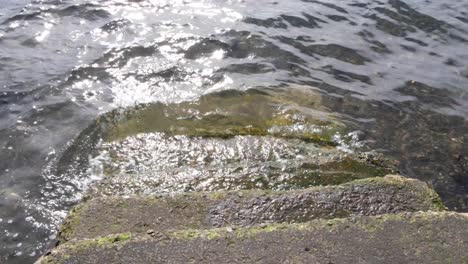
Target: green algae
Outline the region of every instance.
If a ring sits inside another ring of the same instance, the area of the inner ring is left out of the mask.
[[[463,245],[462,236],[456,236],[456,224],[465,223],[468,219],[467,215],[444,212],[416,212],[412,213],[388,214],[369,217],[362,216],[349,218],[325,220],[315,220],[305,223],[295,224],[268,224],[236,229],[232,228],[219,228],[208,230],[201,230],[191,229],[165,233],[155,237],[146,235],[136,236],[126,233],[92,239],[87,239],[79,241],[71,241],[61,245],[52,251],[49,255],[42,258],[39,263],[62,263],[69,259],[79,260],[80,258],[89,254],[107,254],[115,250],[119,251],[123,247],[136,248],[150,245],[154,247],[171,245],[171,241],[186,241],[201,240],[194,243],[201,243],[208,240],[224,241],[229,244],[243,243],[244,239],[250,241],[265,238],[268,242],[268,237],[272,239],[279,237],[274,235],[269,236],[268,233],[279,233],[284,237],[292,239],[297,236],[312,236],[311,239],[321,243],[334,242],[326,239],[332,238],[338,240],[341,232],[346,233],[348,238],[355,236],[359,239],[373,239],[377,242],[385,243],[388,236],[396,233],[394,243],[405,247],[418,246],[413,243],[429,243],[427,248],[434,251],[436,247],[442,249],[446,246],[440,243],[438,231],[448,224],[450,235],[443,238],[457,239],[453,245]],[[417,232],[423,241],[415,240],[413,232]],[[344,244],[354,243],[345,239]],[[423,254],[417,252],[411,251],[415,254]],[[186,246],[194,245],[190,243]],[[179,242],[174,242],[179,245]]]
[[[201,137],[207,137],[228,138],[240,135],[246,135],[263,136],[270,135],[287,138],[296,138],[325,145],[334,145],[333,136],[337,133],[344,133],[346,126],[327,113],[323,111],[319,103],[302,99],[305,94],[309,96],[313,94],[312,98],[320,98],[317,94],[306,91],[300,92],[296,91],[276,93],[267,93],[256,90],[249,90],[245,92],[231,91],[203,96],[197,101],[174,104],[166,104],[156,103],[137,106],[128,110],[115,110],[99,120],[106,120],[110,124],[107,128],[104,138],[108,141],[115,141],[133,135],[141,133],[159,132],[171,135],[181,135]],[[316,106],[318,109],[304,111],[304,107]],[[302,131],[297,129],[297,125],[307,127]]]
[[[68,240],[72,237],[74,236],[75,227],[77,226],[80,221],[80,214],[83,209],[84,211],[84,208],[85,204],[81,204],[77,206],[76,206],[71,209],[61,225],[58,234],[58,241],[63,242]]]
[[[418,222],[429,222],[435,219],[442,219],[449,216],[457,215],[456,213],[427,211],[429,212],[423,212],[387,214],[375,216],[356,216],[348,218],[318,219],[303,223],[276,223],[264,224],[247,227],[239,227],[233,228],[227,227],[207,229],[187,229],[174,231],[163,234],[171,239],[181,240],[206,239],[210,240],[228,236],[233,236],[238,238],[242,238],[257,235],[261,233],[267,233],[281,230],[285,231],[304,230],[327,230],[332,231],[351,227],[358,228],[367,232],[374,232],[382,228],[387,222],[413,223]],[[96,246],[100,247],[122,242],[129,242],[134,238],[138,240],[146,236],[133,236],[129,233],[123,233],[90,239],[86,239],[75,242],[68,242],[64,244],[65,247],[78,248],[82,249],[91,246]]]
[[[441,199],[440,197],[435,190],[431,189],[429,189],[427,193],[426,197],[422,197],[423,199],[426,198],[430,199],[432,202],[433,207],[435,211],[443,211],[447,210],[447,207],[443,204]]]
[[[176,118],[160,117],[159,114],[152,115],[148,113],[139,113],[138,116],[132,116],[129,121],[117,125],[110,131],[107,141],[113,141],[137,134],[141,133],[156,132],[166,133],[168,135],[183,135],[191,137],[220,138],[231,138],[237,136],[244,136],[248,135],[255,136],[263,136],[272,135],[277,137],[290,138],[295,138],[310,142],[315,142],[324,145],[336,145],[332,137],[339,132],[343,132],[343,128],[332,124],[324,125],[315,125],[315,129],[320,132],[313,133],[306,131],[300,132],[290,131],[293,124],[289,125],[272,125],[266,124],[271,120],[266,120],[250,118],[244,116],[210,115],[211,114],[196,118]]]
[[[320,164],[303,164],[302,168],[298,172],[293,178],[288,179],[288,183],[298,188],[305,188],[318,185],[337,185],[356,180],[361,179],[378,177],[382,177],[388,174],[394,173],[393,168],[383,167],[377,166],[360,160],[356,160],[348,156],[343,158]]]
[[[441,199],[439,195],[434,191],[433,192],[433,204],[436,209],[443,211],[443,210],[447,210],[447,207],[443,204]]]
[[[113,245],[117,243],[120,244],[125,243],[131,241],[132,237],[132,233],[118,233],[120,234],[116,234],[88,239],[79,240],[78,242],[64,243],[66,248],[68,243],[69,244],[73,250],[81,250],[93,247],[105,247]]]
[[[71,258],[74,253],[85,250],[91,248],[108,247],[117,244],[122,244],[131,241],[132,237],[131,233],[120,233],[120,234],[98,237],[91,239],[85,239],[77,241],[73,241],[62,244],[59,252],[53,252],[53,250],[51,254],[46,255],[39,260],[38,263],[45,264],[50,264],[61,263],[66,260]],[[60,255],[60,259],[55,258],[55,255]]]
[[[165,230],[169,230],[176,227],[200,229],[209,228],[215,226],[235,225],[242,226],[242,219],[248,219],[249,215],[241,212],[243,207],[249,213],[250,201],[268,201],[285,198],[295,200],[309,195],[321,197],[331,197],[335,194],[345,193],[344,197],[351,198],[359,196],[371,198],[376,196],[382,203],[390,205],[389,209],[382,212],[391,212],[392,208],[399,208],[398,211],[404,210],[409,211],[425,210],[442,211],[439,207],[433,205],[433,201],[438,195],[424,183],[417,180],[409,179],[399,176],[392,175],[384,177],[357,180],[339,185],[333,186],[317,186],[301,190],[286,191],[260,190],[249,190],[183,193],[175,195],[135,196],[122,198],[116,197],[102,197],[87,204],[88,211],[82,213],[84,219],[73,229],[78,233],[76,237],[92,237],[96,235],[119,233],[127,230],[138,233],[144,232],[151,228]],[[339,200],[351,207],[337,207],[330,211],[322,211],[321,203],[329,198],[315,200],[318,206],[305,202],[304,206],[300,202],[291,209],[284,209],[284,216],[292,216],[286,220],[263,219],[259,222],[279,221],[290,222],[306,222],[312,219],[333,217],[337,218],[366,213],[373,210],[371,205],[364,205],[357,211],[352,209],[355,205],[354,201]],[[227,208],[227,215],[234,212],[239,222],[230,218],[223,218],[226,222],[219,224],[208,221],[212,215],[218,215],[220,212],[210,211],[220,205]],[[302,205],[306,210],[315,208],[313,216],[300,216],[296,214]],[[162,223],[154,220],[155,216],[170,220],[176,214],[176,223],[171,221]],[[392,207],[395,201],[404,203],[404,208]],[[108,217],[95,217],[93,212],[101,212]],[[196,236],[191,232],[185,232],[185,236]],[[384,198],[378,194],[381,193],[389,194]],[[133,216],[139,219],[135,226]],[[177,222],[180,218],[185,219],[182,223]],[[205,236],[212,236],[210,232]]]
[[[379,176],[383,176],[393,171],[389,168],[377,166],[373,164],[358,161],[349,157],[345,157],[345,158],[336,162],[331,162],[320,166],[320,169],[325,171],[329,170],[344,171],[352,173],[368,175]]]

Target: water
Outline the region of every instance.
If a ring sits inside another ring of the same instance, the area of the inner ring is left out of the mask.
[[[324,95],[322,104],[330,110],[354,122],[359,128],[365,148],[377,150],[398,160],[402,174],[427,181],[436,189],[450,209],[468,212],[468,3],[463,0],[427,0],[337,1],[323,0],[257,1],[195,0],[174,1],[154,0],[104,0],[98,1],[72,0],[0,0],[0,263],[31,263],[54,243],[56,229],[69,207],[77,202],[88,185],[94,180],[93,175],[62,177],[50,169],[75,136],[97,116],[117,107],[157,101],[166,103],[191,100],[208,93],[228,89],[245,89],[258,86],[267,87],[296,84],[313,86]]]

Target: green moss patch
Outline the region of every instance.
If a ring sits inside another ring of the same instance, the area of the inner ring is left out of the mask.
[[[320,104],[320,96],[316,93],[291,89],[291,91],[271,92],[267,93],[256,90],[225,92],[203,96],[198,101],[164,105],[160,103],[142,105],[128,110],[116,110],[104,116],[99,122],[108,122],[104,136],[107,141],[113,141],[141,133],[162,132],[171,135],[185,135],[190,136],[227,138],[239,135],[255,135],[259,136],[270,135],[288,138],[296,138],[319,143],[325,145],[336,145],[333,141],[333,135],[345,131],[346,126],[328,113]]]

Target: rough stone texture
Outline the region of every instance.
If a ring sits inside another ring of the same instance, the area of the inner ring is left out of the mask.
[[[468,216],[454,213],[419,212],[377,216],[373,217],[357,217],[345,219],[320,220],[299,224],[282,224],[236,229],[225,228],[205,231],[189,230],[165,233],[153,233],[149,235],[135,236],[124,234],[101,238],[66,243],[53,250],[48,256],[42,258],[39,263],[87,264],[104,263],[284,263],[468,263]]]
[[[113,111],[103,116],[81,134],[58,162],[57,173],[94,173],[104,178],[89,190],[87,198],[70,212],[59,233],[60,245],[50,254],[41,259],[40,263],[355,263],[467,263],[468,218],[464,215],[445,212],[438,195],[424,183],[394,175],[382,176],[395,173],[395,164],[375,153],[355,153],[359,148],[359,135],[353,132],[352,123],[329,113],[323,106],[320,94],[300,89],[274,91],[253,89],[244,92],[228,91],[203,96],[199,100],[166,105],[158,103]],[[94,157],[88,162],[83,156]]]
[[[149,229],[157,232],[180,229],[204,229],[228,226],[248,226],[261,223],[303,222],[319,218],[324,218],[328,219],[353,215],[374,215],[407,211],[443,210],[436,193],[423,182],[392,175],[382,178],[376,178],[354,181],[343,185],[311,188],[303,190],[279,192],[255,190],[230,192],[200,193],[192,193],[158,197],[152,196],[133,196],[126,198],[113,196],[95,198],[81,204],[72,211],[63,224],[60,234],[61,241],[96,237],[126,232],[137,233],[146,233]]]

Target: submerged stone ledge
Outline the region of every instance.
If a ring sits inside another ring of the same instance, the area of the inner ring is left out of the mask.
[[[106,176],[98,192],[125,194],[146,194],[179,191],[204,191],[222,189],[265,188],[286,189],[325,184],[337,184],[355,179],[378,176],[397,172],[391,162],[384,162],[379,158],[368,162],[368,172],[356,155],[337,166],[335,161],[326,166],[316,166],[322,164],[307,159],[332,152],[335,159],[348,155],[360,143],[352,121],[332,113],[322,105],[322,95],[310,87],[297,85],[293,87],[261,88],[243,91],[229,90],[206,95],[193,101],[167,104],[157,103],[145,104],[125,109],[118,109],[102,115],[80,134],[62,155],[54,167],[54,175],[82,175],[87,178],[90,173]],[[225,155],[230,153],[217,153],[202,147],[205,143],[218,147],[238,151],[235,156],[219,161],[217,154]],[[279,178],[295,175],[295,183],[289,182],[285,187]],[[197,157],[188,157],[182,148],[188,148],[196,153]],[[250,152],[260,151],[264,156],[244,156]],[[161,146],[167,155],[155,157]],[[98,168],[96,174],[93,165],[103,163],[104,169]],[[87,157],[94,157],[98,162],[91,164]],[[173,148],[181,142],[185,144],[178,149]],[[174,156],[180,164],[171,163]],[[157,166],[167,161],[166,167]],[[107,160],[98,160],[108,154]],[[288,153],[282,151],[282,145]]]
[[[250,89],[245,91],[227,90],[206,95],[194,101],[168,104],[157,103],[140,105],[133,108],[114,111],[101,117],[98,121],[106,126],[103,130],[103,139],[108,142],[126,138],[141,133],[161,132],[170,135],[179,135],[222,138],[226,138],[242,135],[249,135],[264,136],[269,135],[287,138],[296,138],[325,145],[336,145],[332,137],[337,133],[346,132],[348,125],[331,113],[321,103],[321,95],[312,89],[299,86],[293,88],[273,90],[264,88]]]
[[[124,109],[120,108],[100,116],[74,140],[74,142],[62,156],[57,165],[58,174],[67,173],[74,173],[74,167],[82,167],[87,162],[81,157],[91,155],[99,155],[97,147],[101,141],[112,142],[121,140],[144,133],[163,133],[169,136],[183,135],[189,137],[196,137],[225,139],[243,135],[260,136],[271,136],[283,138],[294,138],[326,146],[335,146],[340,142],[350,142],[349,132],[353,131],[352,122],[342,120],[342,118],[331,113],[322,105],[320,93],[308,87],[297,86],[292,89],[287,88],[267,89],[269,88],[250,89],[246,91],[229,90],[206,95],[194,101],[167,104],[159,103],[144,104]]]
[[[137,235],[126,233],[91,239],[71,241],[63,244],[37,262],[41,264],[106,263],[233,263],[241,262],[246,263],[464,263],[468,261],[467,241],[468,233],[468,215],[446,212],[416,212],[373,216],[365,216],[327,220],[314,220],[306,223],[294,224],[274,224],[244,228],[222,228],[207,230],[197,230],[193,229]]]
[[[168,230],[187,229],[205,229],[228,226],[249,226],[264,223],[286,223],[303,222],[320,218],[327,219],[357,215],[376,215],[389,213],[423,211],[433,210],[438,211],[444,209],[436,193],[422,182],[393,175],[389,175],[382,178],[374,178],[359,180],[336,186],[315,187],[303,190],[283,191],[246,190],[240,191],[189,193],[174,195],[150,196],[134,196],[126,197],[114,196],[93,198],[75,207],[65,221],[59,234],[59,238],[62,242],[74,239],[90,238],[119,233],[130,232],[134,234],[151,232],[164,232]]]
[[[358,179],[383,176],[397,172],[395,167],[380,155],[369,153],[349,153],[333,147],[326,147],[296,139],[286,139],[269,136],[238,136],[226,139],[179,136],[171,136],[161,133],[147,133],[128,137],[122,140],[106,143],[101,146],[99,160],[103,166],[104,177],[102,181],[91,189],[91,196],[106,195],[144,195],[179,192],[251,189],[264,189],[283,190],[305,188],[312,186],[339,184]]]
[[[103,115],[81,133],[57,163],[55,170],[56,175],[97,175],[104,178],[88,192],[90,196],[109,195],[146,195],[179,192],[254,189],[266,189],[283,190],[305,188],[318,185],[333,185],[359,179],[398,173],[394,163],[375,153],[352,153],[359,144],[359,136],[353,132],[353,125],[351,121],[331,113],[322,104],[321,94],[310,87],[297,85],[293,87],[261,88],[242,91],[229,90],[206,95],[194,101],[167,104],[157,103],[141,105],[125,109],[119,109]],[[93,157],[89,163],[87,157]]]

